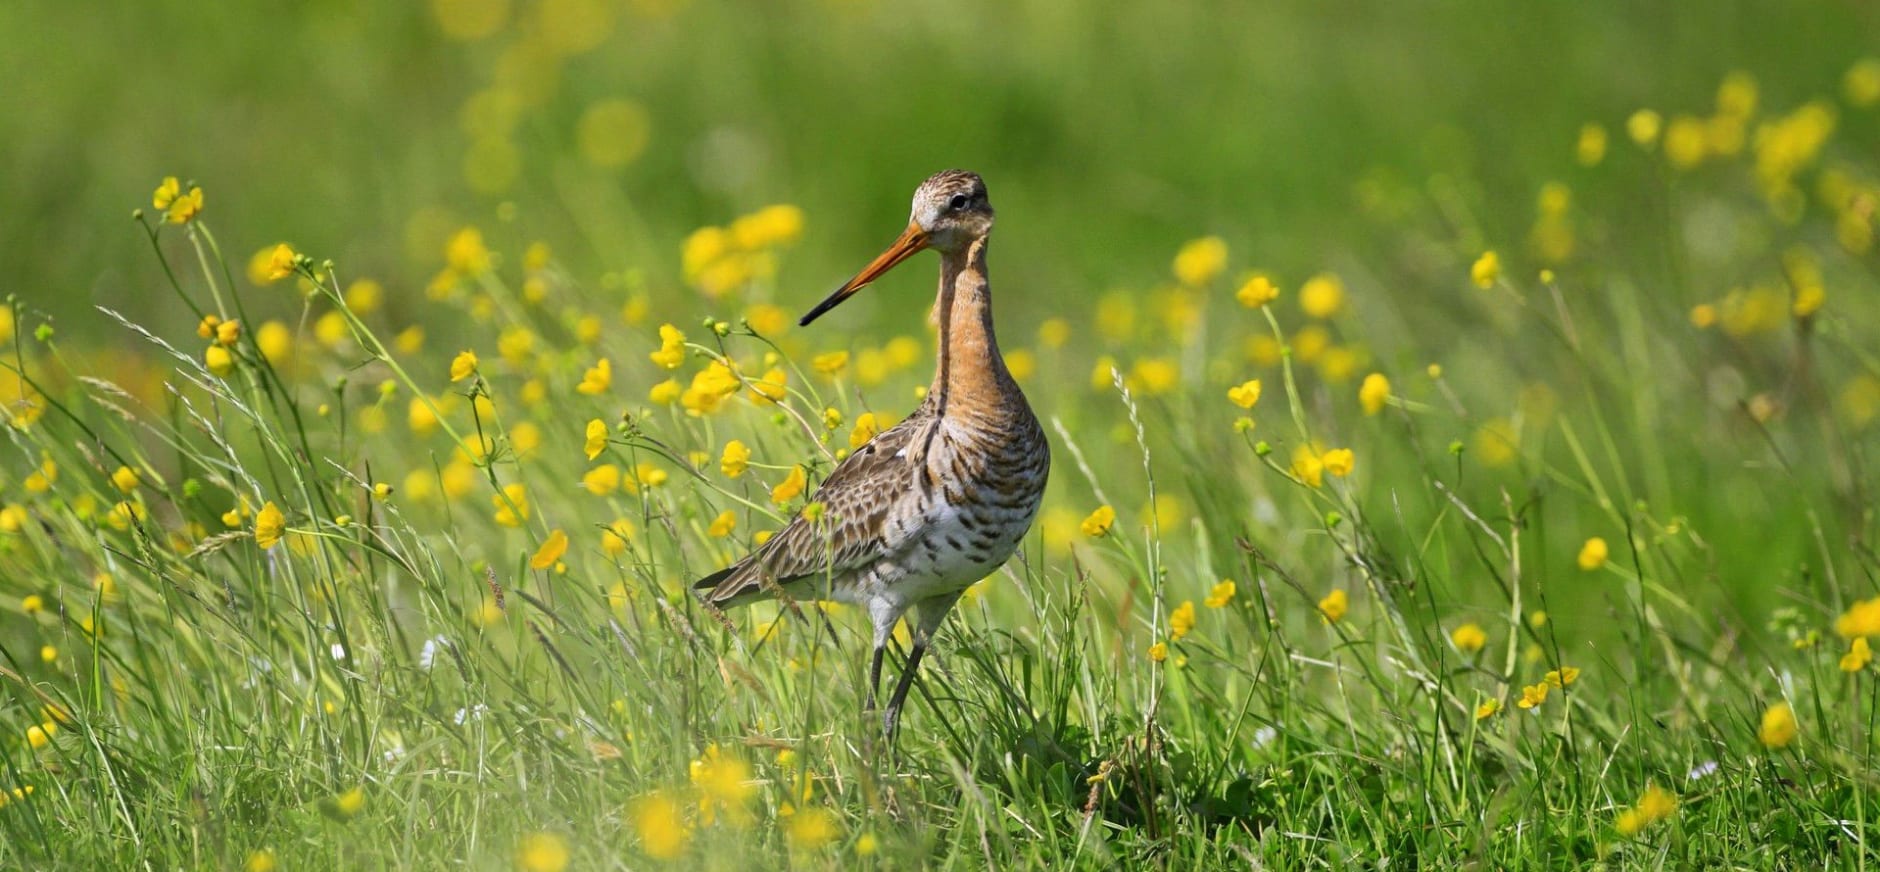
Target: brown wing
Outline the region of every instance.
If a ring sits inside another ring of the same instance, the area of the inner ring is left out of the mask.
[[[841,461],[811,497],[825,506],[822,517],[813,523],[800,514],[745,559],[695,582],[707,601],[720,606],[735,605],[772,594],[766,578],[778,585],[840,577],[879,558],[891,505],[912,488],[924,435],[932,418],[921,411],[879,435]]]

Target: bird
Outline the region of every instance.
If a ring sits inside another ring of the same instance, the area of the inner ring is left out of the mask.
[[[986,255],[995,216],[983,178],[971,171],[947,170],[928,177],[914,192],[909,224],[888,248],[804,315],[799,324],[809,325],[916,253],[932,248],[940,257],[939,283],[930,319],[938,333],[936,372],[921,404],[906,418],[844,457],[810,497],[823,511],[800,514],[748,556],[694,583],[703,601],[722,609],[770,598],[829,600],[860,606],[872,621],[873,639],[865,711],[875,711],[885,651],[898,621],[908,618],[912,647],[881,719],[884,732],[893,738],[916,671],[934,636],[966,589],[1002,566],[1030,530],[1050,475],[1050,448],[1043,429],[1002,356],[995,335]]]

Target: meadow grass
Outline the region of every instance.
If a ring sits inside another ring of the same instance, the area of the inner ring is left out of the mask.
[[[150,330],[104,306],[87,316],[114,345],[67,343],[31,297],[3,310],[8,448],[0,504],[0,866],[32,868],[892,868],[1357,866],[1865,868],[1871,830],[1876,698],[1866,638],[1880,632],[1870,465],[1880,401],[1873,238],[1880,64],[1855,63],[1840,94],[1770,106],[1748,74],[1725,79],[1712,105],[1610,119],[1582,132],[1515,231],[1490,235],[1465,215],[1479,193],[1450,178],[1415,187],[1380,174],[1358,184],[1354,234],[1370,236],[1378,258],[1274,277],[1235,257],[1241,240],[1203,237],[1132,269],[1144,291],[1091,293],[1041,321],[1001,320],[1015,372],[1042,412],[1058,460],[1045,510],[1019,555],[965,598],[924,671],[894,744],[861,709],[869,631],[863,615],[807,602],[717,614],[686,590],[804,510],[831,464],[914,406],[932,355],[910,278],[871,292],[906,310],[907,333],[880,343],[790,324],[807,297],[776,276],[806,234],[802,210],[773,205],[687,235],[670,286],[637,271],[583,277],[513,216],[448,234],[422,319],[395,319],[381,286],[312,250],[224,251],[210,206],[168,181],[137,217],[168,294],[198,332]],[[425,336],[450,318],[467,327],[458,346]]]

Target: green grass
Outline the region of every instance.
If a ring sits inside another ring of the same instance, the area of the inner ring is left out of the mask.
[[[1482,4],[1337,22],[1303,7],[1109,19],[1047,4],[976,42],[950,22],[819,7],[751,14],[704,4],[663,18],[625,12],[607,46],[554,61],[560,85],[509,131],[523,158],[507,189],[459,169],[476,137],[449,125],[546,7],[524,4],[495,35],[460,46],[442,38],[434,15],[345,22],[309,12],[315,33],[360,31],[355,81],[281,71],[302,50],[237,47],[124,83],[128,92],[172,88],[201,154],[168,140],[116,153],[85,195],[139,224],[40,211],[73,235],[19,256],[28,281],[1,318],[0,610],[0,868],[1282,867],[1865,868],[1872,850],[1876,689],[1851,640],[1880,629],[1872,465],[1880,419],[1880,261],[1873,243],[1880,113],[1849,78],[1874,23],[1862,10],[1765,9],[1608,22],[1558,10],[1485,36]],[[763,605],[721,616],[685,591],[801,510],[812,493],[772,499],[794,465],[816,482],[848,448],[861,415],[905,416],[928,377],[927,260],[918,260],[810,329],[789,323],[898,228],[906,194],[925,172],[980,157],[1001,217],[992,266],[1003,343],[1046,426],[1057,459],[1043,513],[1018,556],[964,600],[927,661],[894,745],[861,708],[869,627],[853,609]],[[355,94],[330,117],[253,115],[274,168],[229,153],[205,86],[243,72],[296,101]],[[726,225],[770,201],[800,204],[807,221],[714,262],[749,275],[714,294],[681,253],[699,224]],[[647,151],[622,169],[592,165],[569,130],[625,79],[654,121]],[[1235,142],[1208,138],[1226,101],[1196,83],[1237,77],[1287,86],[1258,97],[1294,115]],[[144,193],[177,162],[202,167],[203,214],[170,224]],[[462,89],[426,79],[369,99],[399,49],[477,71]],[[1740,150],[1717,138],[1717,83],[1738,66],[1757,83]],[[73,83],[38,116],[111,142],[124,121],[91,117]],[[211,373],[195,323],[206,313],[242,321],[224,374]],[[972,86],[991,114],[952,129],[938,77]],[[1452,66],[1399,55],[1398,32],[1465,48]],[[286,237],[303,253],[279,281],[249,256]],[[1692,31],[1636,67],[1615,63],[1644,34]],[[1271,271],[1282,293],[1263,309],[1236,299],[1251,271]],[[1646,147],[1627,137],[1628,115],[1656,107],[1667,128]],[[1609,138],[1600,160],[1576,161],[1575,133],[1591,121]],[[1217,266],[1192,247],[1170,275],[1182,240],[1214,233],[1228,252]],[[1559,80],[1517,76],[1538,49],[1557,47]],[[105,288],[92,303],[42,290],[76,275]],[[686,334],[675,369],[654,360],[667,322]],[[382,199],[333,209],[366,176],[384,183]],[[36,154],[63,135],[41,128],[0,145]],[[870,63],[899,103],[851,91]],[[750,447],[750,468],[732,476],[719,462],[730,439]],[[705,397],[714,363],[736,367],[730,396]],[[1679,117],[1713,125],[1691,163]],[[40,205],[44,173],[0,183]],[[1120,95],[1151,100],[1143,119],[1115,119]],[[1387,376],[1388,400],[1368,410],[1359,385]],[[770,371],[786,374],[781,403],[755,399]],[[1502,268],[1477,288],[1471,266],[1490,249]],[[1228,393],[1253,378],[1263,396],[1244,409]],[[231,31],[261,32],[246,9],[225,11]],[[1326,471],[1327,451],[1349,448],[1349,475]],[[1779,702],[1793,711],[1792,739],[1769,720]],[[1676,798],[1645,821],[1649,787]],[[167,27],[202,13],[156,8]]]

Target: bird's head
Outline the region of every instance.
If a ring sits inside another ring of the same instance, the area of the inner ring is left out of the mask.
[[[881,254],[802,318],[800,323],[806,325],[917,252],[929,248],[947,252],[960,251],[991,232],[994,216],[983,179],[975,173],[962,170],[946,170],[929,177],[916,190],[912,201],[910,221],[900,237]]]

